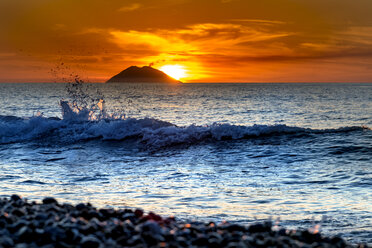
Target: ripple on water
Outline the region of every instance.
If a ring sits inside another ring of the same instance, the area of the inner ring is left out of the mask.
[[[18,183],[23,184],[31,184],[42,185],[46,185],[47,183],[41,181],[33,180],[26,180]]]
[[[84,176],[86,177],[82,177],[76,178],[72,181],[77,182],[85,182],[94,181],[107,180],[107,178],[98,177],[94,177]]]
[[[10,180],[22,178],[20,176],[8,175],[3,175],[1,176],[0,177],[0,181],[6,181]]]
[[[58,158],[54,158],[46,159],[45,162],[53,162],[63,160],[67,158],[65,157],[60,157]]]

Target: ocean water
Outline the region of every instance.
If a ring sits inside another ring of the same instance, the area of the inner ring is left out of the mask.
[[[194,219],[204,221],[226,221],[243,224],[270,219],[287,228],[319,228],[326,235],[340,235],[352,242],[372,242],[372,84],[182,84],[178,85],[148,84],[56,84],[0,84],[0,196],[7,196],[16,193],[31,200],[40,200],[46,196],[53,196],[62,201],[73,203],[90,202],[98,207],[139,208],[168,216],[174,215],[182,219]]]

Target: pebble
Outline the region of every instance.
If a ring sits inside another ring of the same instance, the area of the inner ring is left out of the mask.
[[[51,197],[47,197],[42,200],[43,204],[57,204],[58,203],[57,200]]]
[[[21,200],[20,196],[16,195],[13,195],[9,198],[13,201],[16,201]]]
[[[83,237],[81,241],[81,247],[84,248],[99,248],[101,245],[101,241],[95,237],[93,236],[85,236],[87,237]]]
[[[351,245],[339,237],[324,237],[318,233],[312,233],[307,230],[301,230],[289,231],[283,228],[273,230],[271,222],[258,223],[248,226],[226,223],[181,222],[172,217],[165,218],[152,212],[146,213],[140,209],[133,210],[129,209],[97,209],[90,204],[80,203],[75,206],[68,204],[60,204],[54,197],[43,198],[42,203],[30,202],[17,195],[13,195],[8,198],[0,198],[0,247],[15,247],[19,248],[28,247],[80,247],[84,248],[123,247],[160,247],[164,248],[183,247],[262,247],[360,247],[369,247],[368,244]]]

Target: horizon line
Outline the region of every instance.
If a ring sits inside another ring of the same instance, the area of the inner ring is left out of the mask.
[[[236,82],[232,81],[216,82],[211,81],[207,82],[208,81],[198,82],[184,82],[180,81],[180,83],[185,84],[286,84],[284,83],[291,84],[302,84],[300,83],[308,84],[315,83],[319,84],[324,83],[338,83],[357,84],[361,84],[365,83],[368,84],[372,83],[372,81],[368,82],[360,81],[353,82],[349,81],[347,82],[333,81],[303,81],[305,82],[297,81],[293,82],[289,81],[280,81],[272,82],[268,81],[262,82]],[[172,84],[174,83],[152,82],[113,82],[107,83],[109,82],[88,81],[85,81],[82,83],[103,84]],[[55,83],[59,84],[64,83],[73,83],[73,81],[69,82],[61,82],[39,81],[41,82],[35,81],[28,82],[26,81],[22,82],[0,81],[0,83],[10,83],[8,84],[15,83],[13,84],[22,83],[46,83],[50,84]]]

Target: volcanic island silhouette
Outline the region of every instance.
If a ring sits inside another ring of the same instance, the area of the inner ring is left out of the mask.
[[[135,66],[131,66],[126,69],[122,71],[108,80],[107,83],[181,83],[181,81],[175,79],[169,76],[165,73],[150,66],[145,66],[141,67]]]

